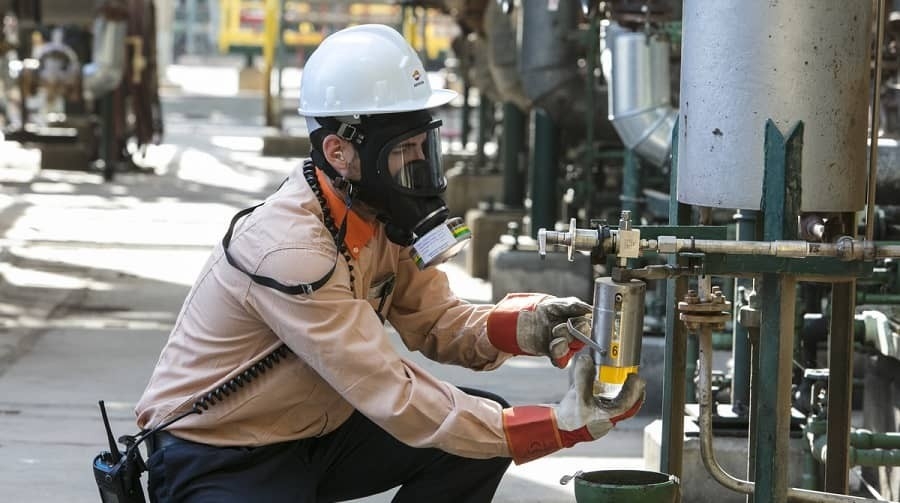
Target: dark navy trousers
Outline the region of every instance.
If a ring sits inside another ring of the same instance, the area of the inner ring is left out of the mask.
[[[343,425],[325,436],[252,448],[234,447],[217,447],[181,440],[176,441],[154,450],[148,458],[150,501],[156,503],[232,503],[262,502],[320,503],[350,500],[375,494],[400,486],[393,500],[398,503],[415,502],[441,503],[490,502],[510,462],[511,458],[474,459],[459,457],[434,448],[414,448],[401,443],[357,411]],[[507,403],[498,396],[478,390],[464,389],[469,394],[491,398],[508,407]]]

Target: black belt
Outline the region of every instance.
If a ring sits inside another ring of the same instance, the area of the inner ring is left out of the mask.
[[[187,442],[187,441],[175,436],[168,432],[164,431],[159,431],[151,436],[147,441],[148,455],[151,455],[158,450],[165,448],[169,446]]]

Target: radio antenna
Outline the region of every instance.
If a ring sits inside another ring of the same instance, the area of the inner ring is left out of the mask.
[[[111,429],[106,410],[105,405],[103,400],[99,400],[99,405],[110,448],[110,454],[113,464],[117,464],[121,458],[121,454],[118,448]]]

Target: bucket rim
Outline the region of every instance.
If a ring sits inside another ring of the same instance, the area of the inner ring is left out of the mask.
[[[626,474],[633,474],[638,473],[646,475],[658,475],[661,479],[656,482],[651,482],[631,485],[639,485],[649,487],[662,486],[671,484],[680,485],[680,481],[678,477],[674,475],[652,470],[626,469],[607,469],[605,470],[598,470],[582,472],[575,476],[575,483],[591,487],[621,487],[621,484],[606,481],[602,482],[598,482],[586,479],[585,477],[597,474],[613,474],[617,473]]]

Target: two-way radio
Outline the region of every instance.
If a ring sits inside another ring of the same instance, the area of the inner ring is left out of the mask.
[[[93,471],[100,494],[102,503],[144,503],[145,499],[140,480],[141,473],[147,470],[133,437],[124,436],[119,440],[127,446],[125,452],[120,452],[110,426],[104,402],[100,400],[99,405],[110,450],[102,452],[93,459]]]
[[[226,382],[204,394],[194,402],[191,409],[151,429],[145,430],[134,436],[121,436],[118,441],[126,447],[124,454],[119,450],[109,422],[104,402],[100,400],[99,404],[109,446],[109,451],[103,451],[94,458],[93,463],[94,474],[103,503],[146,503],[140,480],[141,474],[148,469],[139,451],[139,445],[149,439],[156,433],[189,415],[202,413],[266,372],[292,353],[286,344],[282,344]]]

